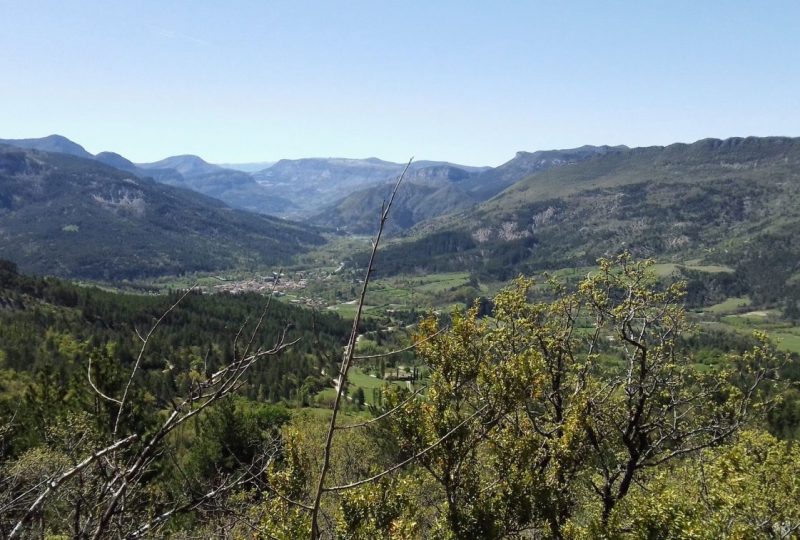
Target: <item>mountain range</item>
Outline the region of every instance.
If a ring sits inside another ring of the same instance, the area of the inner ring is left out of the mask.
[[[334,207],[343,199],[361,190],[372,189],[396,178],[406,165],[376,159],[314,158],[224,166],[212,164],[195,155],[172,156],[153,163],[134,163],[116,152],[103,152],[93,155],[78,144],[58,134],[36,139],[0,139],[0,143],[28,149],[67,154],[86,159],[92,159],[143,178],[151,178],[165,184],[187,188],[218,199],[235,208],[276,216],[304,219],[326,212],[328,206]],[[410,170],[415,173],[430,168],[429,177],[436,177],[436,168],[449,167],[471,174],[481,173],[489,168],[454,165],[444,162],[420,161],[412,164]],[[319,223],[339,226],[338,221],[321,219]],[[344,228],[359,228],[344,221]],[[456,205],[450,210],[459,209],[461,205]],[[423,172],[417,175],[421,178],[427,174]],[[336,213],[334,208],[327,213]]]
[[[766,276],[782,285],[770,289],[800,295],[800,139],[783,137],[747,137],[650,147],[586,146],[575,149],[517,153],[509,162],[494,168],[472,168],[444,162],[412,162],[388,224],[396,239],[383,249],[377,271],[386,274],[418,271],[467,270],[499,280],[540,269],[592,265],[597,257],[628,249],[638,255],[676,261],[695,259],[730,267],[753,288]],[[150,164],[136,164],[111,151],[93,155],[66,138],[53,136],[47,138],[5,141],[0,160],[0,257],[10,257],[28,271],[111,278],[136,274],[176,273],[186,269],[213,269],[267,261],[282,261],[324,240],[315,226],[358,234],[371,234],[377,227],[378,213],[403,165],[372,158],[361,160],[334,158],[283,160],[254,173],[227,169],[193,156],[175,156]],[[295,216],[307,225],[230,209],[223,202],[241,209]],[[124,256],[114,255],[118,237],[130,239]],[[365,254],[350,255],[351,264],[362,265]]]
[[[445,163],[420,162],[410,169],[404,180],[404,186],[395,202],[392,221],[388,223],[388,232],[400,233],[426,221],[472,207],[491,198],[521,179],[552,168],[568,166],[598,155],[604,155],[611,151],[627,149],[626,147],[584,146],[576,149],[529,152],[518,152],[513,159],[497,167],[471,168]],[[315,223],[355,233],[373,233],[376,227],[378,210],[391,191],[394,183],[383,183],[357,190],[337,202],[328,205],[310,219]]]
[[[88,279],[113,280],[196,271],[214,271],[236,267],[285,263],[295,254],[325,241],[316,230],[277,218],[236,210],[215,199],[190,190],[166,185],[102,163],[97,157],[86,158],[64,153],[48,152],[0,144],[0,257],[16,262],[22,271]]]
[[[800,138],[775,137],[753,138],[707,139],[693,143],[641,148],[608,148],[569,166],[551,167],[523,178],[489,200],[460,213],[440,217],[414,227],[405,238],[384,247],[378,272],[384,274],[468,269],[500,280],[544,269],[590,266],[599,258],[627,249],[637,256],[677,262],[696,260],[732,268],[743,289],[756,296],[769,289],[771,298],[761,298],[764,302],[777,301],[780,296],[800,298]],[[360,253],[352,262],[360,265],[366,256]]]
[[[154,163],[136,164],[119,154],[112,152],[102,152],[94,156],[80,145],[60,135],[51,135],[46,137],[35,139],[0,139],[0,143],[27,149],[35,149],[40,151],[62,153],[86,159],[92,159],[143,178],[152,178],[159,182],[192,190],[218,199],[233,207],[270,215],[284,215],[294,210],[294,204],[278,195],[267,192],[246,172],[226,168],[208,163],[198,156],[190,155],[173,156]]]
[[[259,164],[232,165],[235,169],[209,163],[195,155],[172,156],[153,163],[135,163],[114,152],[102,152],[94,156],[78,144],[60,135],[53,135],[38,139],[5,139],[1,143],[29,149],[67,154],[97,161],[143,178],[152,178],[161,183],[189,189],[220,200],[234,208],[298,220],[355,234],[373,233],[380,206],[406,165],[373,158],[361,159],[327,158],[285,159],[272,163],[264,162],[265,168],[254,170]],[[549,168],[565,166],[614,150],[611,146],[586,146],[576,149],[517,153],[513,159],[495,168],[466,166],[440,161],[415,161],[409,166],[404,189],[395,206],[395,217],[388,227],[388,234],[399,234],[430,219],[460,211],[487,200],[520,179]]]

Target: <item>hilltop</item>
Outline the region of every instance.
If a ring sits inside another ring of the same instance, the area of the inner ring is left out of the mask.
[[[318,245],[324,241],[315,230],[285,220],[234,210],[216,200],[185,189],[175,188],[113,168],[95,161],[61,153],[52,153],[0,145],[0,258],[12,259],[25,272],[83,278],[109,280],[168,274],[172,275],[195,270],[212,271],[255,264],[279,264],[311,245]]]
[[[750,288],[771,288],[773,297],[796,295],[800,241],[800,138],[755,138],[707,139],[695,143],[643,148],[611,148],[568,166],[554,167],[525,177],[485,203],[463,212],[417,226],[408,237],[385,248],[379,270],[387,274],[415,270],[442,271],[467,268],[501,280],[538,270],[591,265],[599,257],[630,249],[636,256],[681,261],[692,258],[734,266]]]

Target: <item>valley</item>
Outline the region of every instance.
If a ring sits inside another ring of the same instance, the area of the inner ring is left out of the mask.
[[[382,209],[388,204],[392,178],[405,166],[374,159],[283,160],[253,172],[222,168],[194,156],[177,156],[148,164],[134,164],[114,152],[94,156],[62,137],[0,143],[0,411],[22,414],[29,428],[11,421],[15,435],[4,451],[13,457],[47,447],[41,434],[77,417],[103,438],[119,398],[132,365],[136,408],[125,416],[129,433],[149,433],[162,417],[182,419],[161,428],[172,459],[149,485],[178,490],[180,475],[231,475],[276,437],[288,445],[309,444],[304,459],[318,459],[319,440],[328,421],[344,432],[380,421],[376,431],[419,452],[419,422],[445,422],[437,434],[444,440],[465,424],[463,412],[448,411],[423,421],[432,406],[448,407],[461,388],[444,375],[493,385],[489,399],[512,399],[518,368],[502,367],[517,354],[507,347],[531,339],[527,332],[545,332],[533,347],[582,347],[579,358],[591,358],[597,382],[618,375],[632,356],[620,339],[636,340],[608,322],[621,312],[605,311],[604,302],[625,303],[624,293],[642,295],[642,318],[660,326],[666,309],[682,332],[667,344],[681,351],[682,373],[695,387],[730,376],[729,400],[745,390],[739,378],[753,375],[740,365],[748,355],[763,354],[780,365],[781,395],[753,425],[783,440],[800,437],[800,266],[800,139],[768,138],[713,140],[656,148],[598,147],[520,153],[500,167],[465,167],[443,162],[413,162],[391,209],[362,305],[358,304]],[[381,419],[405,402],[419,404],[396,424]],[[358,445],[376,444],[382,435],[353,436]],[[593,286],[618,287],[625,286],[607,298]],[[177,426],[183,422],[198,414],[191,431]],[[778,396],[778,386],[768,387],[764,399]],[[483,366],[478,376],[469,371],[472,361]],[[398,460],[405,450],[383,449]],[[36,406],[14,409],[22,399]]]
[[[573,279],[589,273],[595,260],[625,248],[638,257],[655,257],[658,276],[690,282],[690,306],[700,318],[734,329],[785,324],[786,348],[795,343],[790,319],[799,298],[796,235],[800,226],[800,140],[774,137],[702,141],[649,148],[587,146],[571,150],[521,152],[500,167],[467,167],[441,162],[412,162],[387,225],[388,241],[380,253],[365,313],[374,317],[465,307],[481,297],[489,298],[516,274],[548,274]],[[196,284],[207,292],[262,293],[271,290],[274,273],[284,272],[274,290],[282,301],[352,316],[366,256],[391,179],[402,171],[403,165],[379,160],[326,159],[280,160],[248,173],[211,164],[196,156],[177,156],[139,166],[111,151],[92,156],[78,144],[58,135],[41,139],[5,140],[2,160],[4,209],[0,215],[4,243],[0,255],[16,262],[23,271],[59,275],[135,290],[163,290]],[[294,216],[300,221],[282,221],[228,210],[190,194],[187,188],[219,199],[240,209]],[[76,188],[54,189],[61,177],[70,179]],[[737,317],[760,310],[768,317]],[[105,174],[118,184],[97,183]],[[115,236],[126,237],[124,244],[114,242]],[[241,235],[243,225],[254,232]]]
[[[3,2],[0,18],[0,431],[0,540],[800,540],[800,69],[800,2],[328,2],[41,2]]]

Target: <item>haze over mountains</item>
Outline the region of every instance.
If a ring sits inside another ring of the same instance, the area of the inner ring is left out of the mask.
[[[209,163],[198,156],[190,155],[172,156],[156,162],[136,164],[115,152],[102,152],[94,156],[78,144],[60,135],[52,135],[40,139],[0,140],[0,142],[23,148],[62,153],[97,161],[143,178],[150,177],[161,183],[187,188],[218,199],[233,207],[265,214],[304,220],[354,233],[372,233],[374,220],[362,212],[353,212],[353,208],[365,204],[380,205],[394,181],[406,165],[376,159],[312,158],[264,162],[264,167],[256,171],[257,164],[234,165],[235,169]],[[571,164],[596,154],[608,151],[609,147],[586,146],[578,149],[535,152],[519,152],[508,162],[496,168],[466,166],[439,161],[416,161],[411,164],[406,179],[406,192],[398,203],[396,212],[400,217],[390,226],[393,232],[402,231],[430,218],[460,210],[488,199],[523,177],[548,168]]]
[[[379,273],[468,269],[500,279],[537,269],[592,264],[596,258],[629,247],[636,255],[681,260],[691,257],[761,272],[766,269],[792,293],[800,280],[800,146],[800,138],[750,137],[643,148],[586,146],[570,150],[522,152],[498,168],[476,168],[441,162],[413,162],[389,220],[389,232],[404,237],[383,249]],[[175,156],[150,164],[134,164],[119,154],[104,152],[94,156],[70,140],[55,135],[41,139],[7,140],[0,156],[0,234],[4,243],[0,255],[17,261],[25,270],[73,276],[128,276],[231,267],[241,262],[277,262],[324,242],[314,224],[340,233],[371,234],[376,230],[378,211],[403,165],[374,158],[359,160],[341,158],[282,160],[252,174],[211,164],[194,155]],[[303,224],[231,210],[223,202],[235,208],[296,218]],[[137,238],[120,248],[116,238]],[[196,259],[207,251],[212,255],[202,262]],[[350,262],[362,264],[357,253]],[[125,253],[109,257],[114,249]]]
[[[319,213],[328,205],[332,205],[355,191],[371,188],[396,178],[406,165],[373,159],[314,158],[278,161],[273,163],[264,162],[264,167],[256,169],[259,164],[234,165],[230,168],[208,163],[199,156],[189,155],[172,156],[156,162],[136,164],[114,152],[102,152],[94,156],[78,144],[60,135],[52,135],[38,139],[0,139],[0,143],[30,149],[67,154],[86,159],[93,159],[143,178],[150,177],[159,182],[190,189],[218,199],[233,207],[270,215],[303,219]],[[458,169],[460,174],[476,174],[489,169],[449,164],[445,162],[422,161],[411,164],[411,172],[445,166]],[[435,171],[426,176],[436,177]],[[426,173],[420,173],[419,178],[425,177]]]
[[[123,279],[198,271],[215,271],[237,267],[286,263],[293,254],[325,241],[314,229],[277,218],[232,209],[220,201],[189,190],[176,188],[111,167],[95,160],[65,154],[0,145],[0,258],[13,260],[25,272],[112,281]]]

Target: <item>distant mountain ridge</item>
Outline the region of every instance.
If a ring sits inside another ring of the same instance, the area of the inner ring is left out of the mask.
[[[417,162],[407,175],[403,189],[393,211],[395,219],[388,224],[388,232],[401,232],[424,222],[445,216],[483,202],[524,178],[553,168],[575,164],[595,156],[625,149],[628,147],[585,146],[573,149],[530,152],[517,152],[513,159],[495,168],[466,168],[455,165],[432,162]],[[386,185],[376,185],[357,191],[326,207],[312,218],[312,222],[356,233],[370,233],[374,228],[373,220],[367,219],[364,212],[379,207],[391,188]]]
[[[187,188],[221,200],[235,208],[271,215],[281,216],[290,213],[295,207],[294,203],[277,193],[270,193],[259,185],[250,174],[238,170],[226,169],[218,165],[212,164],[195,155],[181,155],[169,157],[153,163],[138,164],[138,167],[158,181],[168,184]]]
[[[264,162],[242,163],[218,163],[219,166],[225,168],[250,173],[252,173],[266,169],[273,165],[276,161],[262,161]]]
[[[207,162],[200,157],[195,155],[179,155],[169,157],[153,163],[140,163],[138,166],[146,170],[157,169],[171,169],[175,170],[184,176],[195,176],[218,172],[224,168]]]
[[[35,139],[12,139],[0,140],[0,144],[6,144],[21,148],[66,154],[86,159],[92,159],[143,178],[151,177],[159,182],[187,188],[218,199],[236,208],[267,214],[280,215],[290,212],[295,206],[292,202],[277,195],[269,194],[258,185],[249,174],[205,162],[202,158],[192,155],[173,156],[154,163],[136,164],[114,152],[101,152],[95,156],[86,151],[82,146],[60,135],[51,135],[47,137]]]
[[[0,144],[0,258],[12,260],[25,272],[102,280],[116,280],[197,271],[215,271],[255,264],[284,264],[292,255],[324,242],[317,230],[280,219],[232,209],[220,201],[189,190],[168,186],[101,163],[97,160]]]
[[[466,268],[500,279],[544,269],[592,265],[598,257],[612,255],[626,249],[638,256],[681,261],[697,259],[742,269],[743,279],[760,274],[750,282],[754,288],[767,274],[783,281],[787,292],[800,283],[800,144],[800,138],[776,137],[705,139],[693,143],[641,148],[607,147],[567,166],[550,167],[522,179],[487,201],[459,213],[429,221],[411,230],[406,240],[387,245],[381,255],[383,273],[423,270],[438,271]]]
[[[0,144],[5,144],[22,148],[39,150],[49,152],[63,153],[87,159],[92,159],[95,157],[87,151],[80,145],[61,135],[54,134],[41,138],[19,139],[0,139]]]
[[[253,178],[273,194],[283,193],[286,198],[297,202],[299,215],[310,215],[326,204],[331,203],[356,190],[367,186],[382,183],[402,170],[402,165],[371,158],[363,160],[340,158],[307,158],[295,160],[282,159],[266,169],[253,174]]]
[[[532,152],[520,151],[509,161],[497,167],[485,171],[473,178],[465,187],[481,200],[486,200],[499,193],[516,182],[521,180],[533,174],[557,167],[574,164],[598,155],[604,155],[611,151],[628,150],[627,146],[594,146],[586,145],[575,149],[549,150]]]
[[[130,172],[137,175],[141,175],[141,169],[129,160],[118,154],[113,152],[105,151],[94,156],[94,159],[102,163],[123,171]]]
[[[135,163],[114,152],[101,152],[94,157],[81,146],[60,135],[52,135],[41,139],[6,140],[7,144],[46,151],[59,152],[97,161],[144,178],[149,177],[165,184],[187,188],[218,199],[235,208],[295,219],[308,219],[317,224],[360,234],[372,231],[370,212],[384,200],[388,184],[394,181],[406,166],[372,157],[364,159],[326,158],[283,159],[253,172],[254,164],[249,164],[250,171],[236,170],[210,163],[195,155],[172,156],[152,163]],[[419,160],[409,166],[405,190],[409,192],[399,200],[395,212],[405,217],[390,224],[389,232],[399,233],[424,222],[468,208],[493,196],[524,177],[550,168],[573,164],[590,157],[626,147],[586,146],[575,149],[517,153],[513,159],[495,168],[464,166],[442,161]]]
[[[60,135],[53,135],[38,139],[9,139],[1,142],[22,148],[61,153],[94,160],[144,178],[150,177],[161,183],[188,188],[221,200],[233,207],[281,217],[304,218],[317,214],[325,207],[359,190],[378,186],[397,177],[406,165],[373,158],[360,159],[338,158],[315,158],[235,165],[236,169],[210,163],[195,155],[172,156],[153,163],[134,163],[115,152],[102,152],[94,156],[79,145]],[[476,174],[486,171],[487,167],[474,167],[455,165],[447,162],[422,161],[411,164],[411,172],[438,167],[450,167]]]
[[[455,166],[438,164],[426,166],[408,171],[394,203],[390,219],[386,225],[386,232],[391,233],[399,233],[412,227],[421,222],[470,207],[480,201],[461,188],[463,183],[476,174]],[[378,214],[384,202],[388,199],[395,182],[387,182],[361,189],[326,207],[310,219],[313,223],[357,234],[372,234],[376,230]]]

